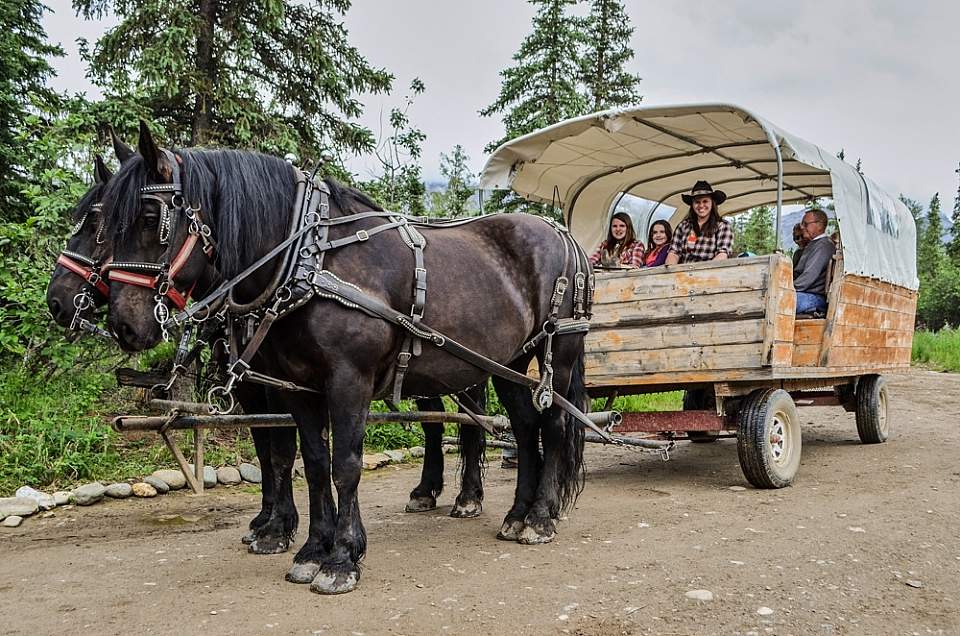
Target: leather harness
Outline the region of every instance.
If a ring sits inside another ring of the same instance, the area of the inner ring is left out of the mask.
[[[318,296],[386,321],[405,331],[394,368],[393,402],[400,400],[403,381],[412,358],[421,354],[423,340],[481,370],[532,389],[535,408],[540,412],[555,404],[610,443],[615,441],[586,417],[580,409],[553,391],[553,338],[558,335],[588,332],[592,306],[594,281],[587,256],[565,228],[544,218],[555,230],[564,247],[564,266],[555,282],[548,317],[537,334],[521,347],[520,357],[546,340],[539,381],[487,358],[428,326],[423,320],[427,296],[427,276],[423,255],[428,242],[417,227],[452,227],[476,222],[484,217],[461,219],[430,219],[385,211],[370,211],[334,218],[329,217],[329,186],[297,170],[295,203],[288,237],[262,257],[187,309],[189,293],[176,290],[172,280],[201,241],[209,259],[214,251],[210,228],[202,222],[199,209],[185,205],[178,167],[179,159],[171,154],[173,168],[173,183],[142,187],[140,196],[161,202],[160,242],[167,242],[170,232],[170,212],[183,212],[190,223],[187,239],[169,263],[112,263],[109,268],[109,280],[157,289],[154,315],[166,335],[167,325],[204,321],[214,317],[226,322],[230,355],[226,382],[208,392],[208,402],[226,401],[228,413],[233,407],[232,389],[237,382],[246,380],[290,391],[317,391],[251,370],[252,360],[276,321]],[[415,263],[411,306],[408,312],[400,311],[377,300],[352,283],[323,268],[324,255],[331,250],[369,241],[373,236],[394,229],[413,252]],[[251,303],[240,303],[232,296],[236,286],[264,264],[278,256],[283,256],[269,285]],[[369,218],[383,219],[385,223],[333,240],[329,238],[330,228]],[[573,317],[560,319],[559,312],[571,282],[566,273],[573,261]],[[163,299],[169,299],[181,312],[171,317]],[[169,200],[159,197],[157,193],[172,193]],[[143,275],[129,270],[147,271],[155,276]]]

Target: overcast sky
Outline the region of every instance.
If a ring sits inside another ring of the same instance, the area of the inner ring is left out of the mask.
[[[849,162],[862,158],[864,172],[889,190],[926,201],[937,190],[949,211],[957,189],[960,157],[960,36],[960,2],[945,0],[804,0],[672,0],[665,2],[626,0],[625,5],[636,30],[631,41],[636,54],[629,70],[640,75],[643,103],[652,105],[691,102],[730,102],[742,105],[791,132],[834,152],[844,148]],[[368,98],[365,123],[378,131],[380,118],[400,102],[412,77],[421,77],[427,88],[410,111],[413,122],[425,132],[424,171],[427,179],[439,179],[439,154],[461,143],[471,158],[471,167],[478,172],[484,163],[483,146],[503,133],[498,118],[481,118],[476,112],[496,99],[500,85],[499,71],[512,63],[511,58],[529,29],[533,8],[520,0],[414,0],[394,1],[356,0],[346,18],[351,40],[372,64],[388,68],[396,77],[394,96]],[[92,91],[75,52],[75,37],[95,38],[113,23],[83,23],[70,9],[68,0],[54,0],[44,24],[50,37],[60,41],[71,57],[57,63],[59,88]],[[359,158],[351,167],[366,179],[375,164]]]

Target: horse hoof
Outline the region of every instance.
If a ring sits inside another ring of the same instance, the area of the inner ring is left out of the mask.
[[[482,511],[482,506],[480,502],[474,501],[473,501],[462,504],[460,503],[456,503],[450,512],[450,516],[456,518],[471,518],[478,517]]]
[[[524,526],[523,522],[519,520],[505,520],[501,527],[501,528],[497,535],[497,539],[507,541],[517,541],[519,538]]]
[[[276,538],[268,536],[258,536],[248,547],[248,551],[253,554],[264,555],[278,554],[286,552],[289,548],[290,542],[288,538]]]
[[[538,527],[535,525],[525,525],[519,535],[518,542],[525,545],[537,545],[549,543],[556,537],[556,531],[552,521],[542,527]]]
[[[359,580],[359,572],[356,570],[345,571],[325,572],[322,569],[313,580],[310,586],[311,591],[321,594],[342,594],[352,591],[357,587]]]
[[[256,540],[257,536],[255,530],[250,530],[246,534],[242,536],[241,541],[244,545],[250,545]]]
[[[310,584],[314,580],[320,569],[320,564],[315,562],[305,562],[301,563],[294,563],[284,578],[289,582],[299,584]]]
[[[410,513],[430,511],[436,509],[436,500],[432,497],[411,497],[411,498],[405,508],[405,511]]]

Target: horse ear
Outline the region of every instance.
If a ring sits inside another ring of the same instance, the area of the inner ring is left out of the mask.
[[[114,151],[117,158],[121,164],[124,162],[135,153],[132,147],[123,142],[116,134],[113,128],[110,126],[110,134]]]
[[[96,184],[102,184],[108,181],[112,177],[112,173],[105,163],[101,155],[97,154],[95,156],[95,163],[94,178]]]
[[[138,151],[143,158],[148,169],[158,176],[161,175],[161,164],[160,162],[161,154],[159,149],[152,138],[151,134],[147,125],[143,120],[140,120],[140,124],[138,146]]]

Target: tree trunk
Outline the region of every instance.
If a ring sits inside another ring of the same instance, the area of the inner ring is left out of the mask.
[[[217,0],[200,0],[199,7],[199,15],[203,21],[200,30],[197,35],[197,66],[199,73],[203,78],[201,85],[197,87],[192,123],[190,146],[194,146],[209,142],[212,118],[210,109],[213,107],[212,92],[217,80],[217,70],[214,58],[214,34],[217,15]]]

